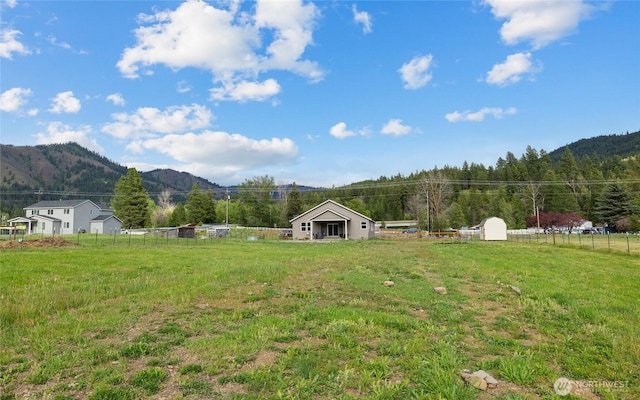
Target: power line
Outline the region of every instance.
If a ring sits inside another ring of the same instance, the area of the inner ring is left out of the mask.
[[[573,182],[559,181],[505,181],[499,180],[489,181],[438,179],[432,179],[425,178],[412,180],[381,182],[370,182],[329,188],[325,187],[319,187],[312,190],[299,190],[303,193],[308,191],[317,192],[344,191],[360,190],[383,189],[397,187],[403,187],[410,188],[421,183],[427,182],[435,184],[447,184],[463,186],[470,188],[529,187],[531,186],[544,187],[563,186],[564,187],[573,185],[582,186],[604,186],[614,183],[620,183],[629,185],[640,184],[640,178],[628,179],[586,180],[581,180]],[[43,190],[42,189],[37,192],[38,196],[46,195],[50,196],[83,197],[114,197],[117,195],[113,192],[87,192]],[[34,194],[33,190],[22,190],[18,191],[3,191],[1,196],[10,195],[16,195],[21,196]],[[256,188],[238,188],[238,191],[245,191],[261,193],[272,192],[273,188],[254,187]],[[191,191],[172,191],[171,195],[188,195]],[[163,192],[146,192],[151,197],[158,196]]]

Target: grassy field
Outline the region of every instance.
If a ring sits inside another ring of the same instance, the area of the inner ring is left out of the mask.
[[[204,246],[167,243],[162,246],[112,246],[109,237],[75,247],[3,249],[0,254],[0,399],[189,399],[212,398],[251,399],[554,399],[639,399],[640,387],[640,257],[632,254],[532,243],[430,243],[422,241],[358,241],[307,243],[271,240],[208,240]],[[497,388],[484,392],[464,384],[459,374],[464,369],[482,369],[500,380]],[[553,384],[560,376],[573,380],[574,394],[561,397],[554,393]],[[446,286],[448,295],[435,294],[434,286]],[[382,285],[387,279],[396,283],[391,288]]]

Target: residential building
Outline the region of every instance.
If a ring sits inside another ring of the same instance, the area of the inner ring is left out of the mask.
[[[292,226],[292,239],[297,240],[306,239],[310,240],[325,239],[367,239],[375,237],[375,221],[370,218],[332,200],[328,200],[289,220]]]
[[[112,209],[104,209],[89,200],[59,200],[57,201],[41,201],[24,208],[27,216],[10,219],[9,224],[24,232],[24,234],[42,234],[59,235],[89,232],[93,233],[108,234],[119,233],[123,222],[114,215]]]

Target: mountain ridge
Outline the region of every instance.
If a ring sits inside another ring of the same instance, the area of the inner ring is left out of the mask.
[[[76,143],[72,143],[29,146],[19,146],[0,144],[0,187],[2,194],[0,198],[0,208],[5,211],[15,207],[23,207],[38,200],[55,199],[72,196],[90,198],[97,203],[108,204],[116,183],[120,177],[126,174],[127,168],[99,154],[85,148]],[[167,169],[158,169],[140,173],[145,187],[153,198],[164,191],[170,191],[174,202],[184,202],[194,183],[203,191],[211,190],[216,199],[222,199],[228,190],[233,193],[237,192],[237,185],[225,187],[189,173]],[[623,158],[640,153],[640,131],[624,134],[604,135],[576,141],[554,150],[549,154],[553,162],[557,162],[567,147],[576,158],[597,156],[601,159],[617,156]],[[319,188],[298,185],[299,190],[314,190]]]

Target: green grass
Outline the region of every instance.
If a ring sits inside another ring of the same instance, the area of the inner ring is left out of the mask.
[[[240,399],[276,398],[387,399],[554,399],[553,382],[561,376],[577,381],[625,382],[614,389],[597,388],[597,396],[609,399],[640,398],[640,257],[622,252],[594,251],[574,246],[554,246],[528,242],[443,244],[414,241],[354,241],[327,243],[227,240],[188,245],[171,242],[162,246],[113,246],[108,236],[97,241],[67,248],[31,248],[3,249],[0,255],[0,397],[7,398],[121,399],[226,397]],[[502,382],[497,389],[484,393],[465,385],[458,373],[463,369],[484,369]],[[447,296],[433,293],[433,286],[446,286]],[[383,287],[384,280],[394,280],[394,287]],[[522,289],[519,296],[508,285]]]

